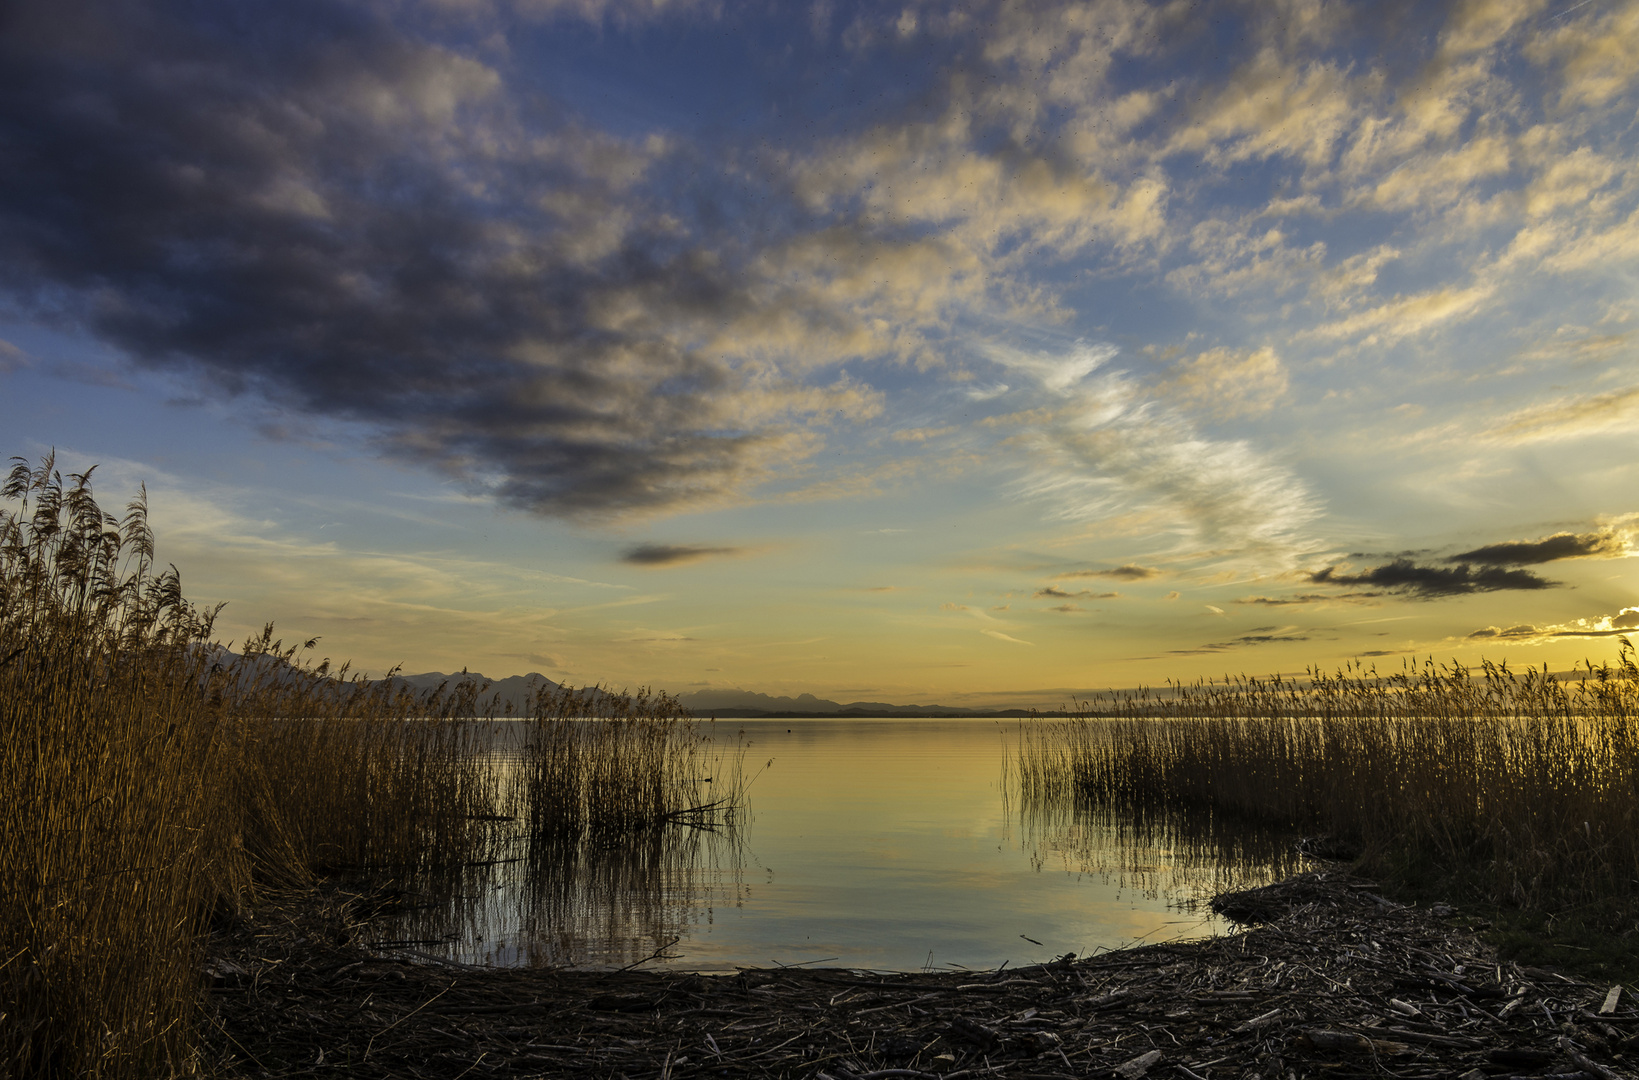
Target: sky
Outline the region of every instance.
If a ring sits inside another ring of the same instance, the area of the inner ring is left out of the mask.
[[[161,554],[232,641],[264,625],[368,673],[470,670],[683,693],[707,688],[970,707],[1059,704],[1079,693],[1204,676],[1485,658],[1558,669],[1615,658],[1621,633],[1639,625],[1639,1],[1569,0],[1155,2],[590,0],[12,0],[0,21],[0,453],[85,469],[112,507],[146,483]]]

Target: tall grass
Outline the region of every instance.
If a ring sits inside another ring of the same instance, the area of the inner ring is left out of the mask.
[[[0,1070],[12,1075],[124,1075],[185,1070],[195,981],[193,945],[206,894],[244,882],[243,863],[230,857],[226,824],[212,817],[215,754],[222,737],[222,713],[199,688],[208,671],[198,647],[209,636],[212,616],[185,603],[175,570],[156,571],[144,500],[139,496],[119,521],[101,511],[91,496],[89,471],[65,487],[49,458],[36,472],[19,463],[2,491],[21,510],[0,520],[0,842],[0,978],[6,1015],[0,1022]]]
[[[1540,911],[1593,910],[1619,922],[1639,916],[1639,729],[1639,669],[1625,640],[1615,663],[1587,664],[1568,678],[1486,662],[1477,670],[1429,661],[1386,676],[1357,666],[1298,679],[1236,677],[1113,696],[1081,706],[1080,714],[1038,724],[1025,731],[1016,759],[1019,788],[1025,800],[1071,799],[1127,811],[1178,810],[1325,833],[1362,850],[1371,865],[1492,902]]]
[[[36,467],[16,458],[0,495],[0,677],[0,1075],[118,1077],[201,1072],[194,1026],[205,930],[212,914],[253,905],[259,886],[302,884],[330,871],[423,875],[491,860],[507,840],[496,824],[520,816],[519,791],[475,718],[492,716],[498,705],[470,678],[419,693],[392,679],[370,681],[310,660],[313,642],[286,647],[268,629],[233,650],[213,641],[214,612],[188,603],[176,568],[158,566],[143,492],[116,518],[93,498],[90,470],[64,479],[49,456]],[[603,714],[624,718],[587,744],[568,708],[574,693],[551,689],[538,701],[535,745],[566,750],[531,770],[537,797],[561,820],[623,823],[628,830],[701,806],[699,762],[674,701],[596,693]]]
[[[641,691],[634,696],[610,694],[597,689],[542,686],[530,701],[533,722],[523,757],[523,775],[530,836],[555,839],[588,833],[603,840],[670,821],[709,829],[730,824],[743,799],[741,755],[712,754],[715,743],[710,733],[688,719],[688,714],[672,696]]]

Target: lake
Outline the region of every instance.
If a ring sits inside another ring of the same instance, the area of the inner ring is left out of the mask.
[[[744,744],[749,806],[734,830],[713,834],[678,828],[619,849],[563,851],[476,870],[462,884],[454,912],[416,921],[423,948],[464,962],[497,965],[647,966],[700,971],[801,964],[896,971],[1019,965],[1146,942],[1207,936],[1227,929],[1198,902],[1222,886],[1263,883],[1291,869],[1283,846],[1259,851],[1213,842],[1164,822],[1135,822],[1067,806],[1020,806],[1005,781],[1004,768],[1017,720],[770,720],[720,721],[714,726],[719,745]]]

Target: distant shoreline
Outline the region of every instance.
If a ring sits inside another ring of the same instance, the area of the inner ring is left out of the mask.
[[[775,711],[739,708],[728,708],[716,710],[692,710],[695,719],[946,719],[1025,718],[1039,714],[1027,709],[1011,709],[988,711],[952,709],[849,710],[815,712],[803,711]]]

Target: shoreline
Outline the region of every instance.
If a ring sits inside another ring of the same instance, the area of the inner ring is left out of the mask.
[[[483,968],[354,945],[367,897],[322,891],[273,899],[259,921],[235,920],[210,938],[203,1030],[223,1074],[244,1076],[477,1077],[784,1077],[841,1080],[1106,1077],[1217,1080],[1251,1074],[1267,1076],[1546,1077],[1616,1080],[1639,1049],[1639,1013],[1626,993],[1551,971],[1504,962],[1448,909],[1405,906],[1378,896],[1373,885],[1339,872],[1321,872],[1218,898],[1220,911],[1257,922],[1224,937],[1145,946],[999,971],[884,974],[825,968],[743,969],[732,975]]]

